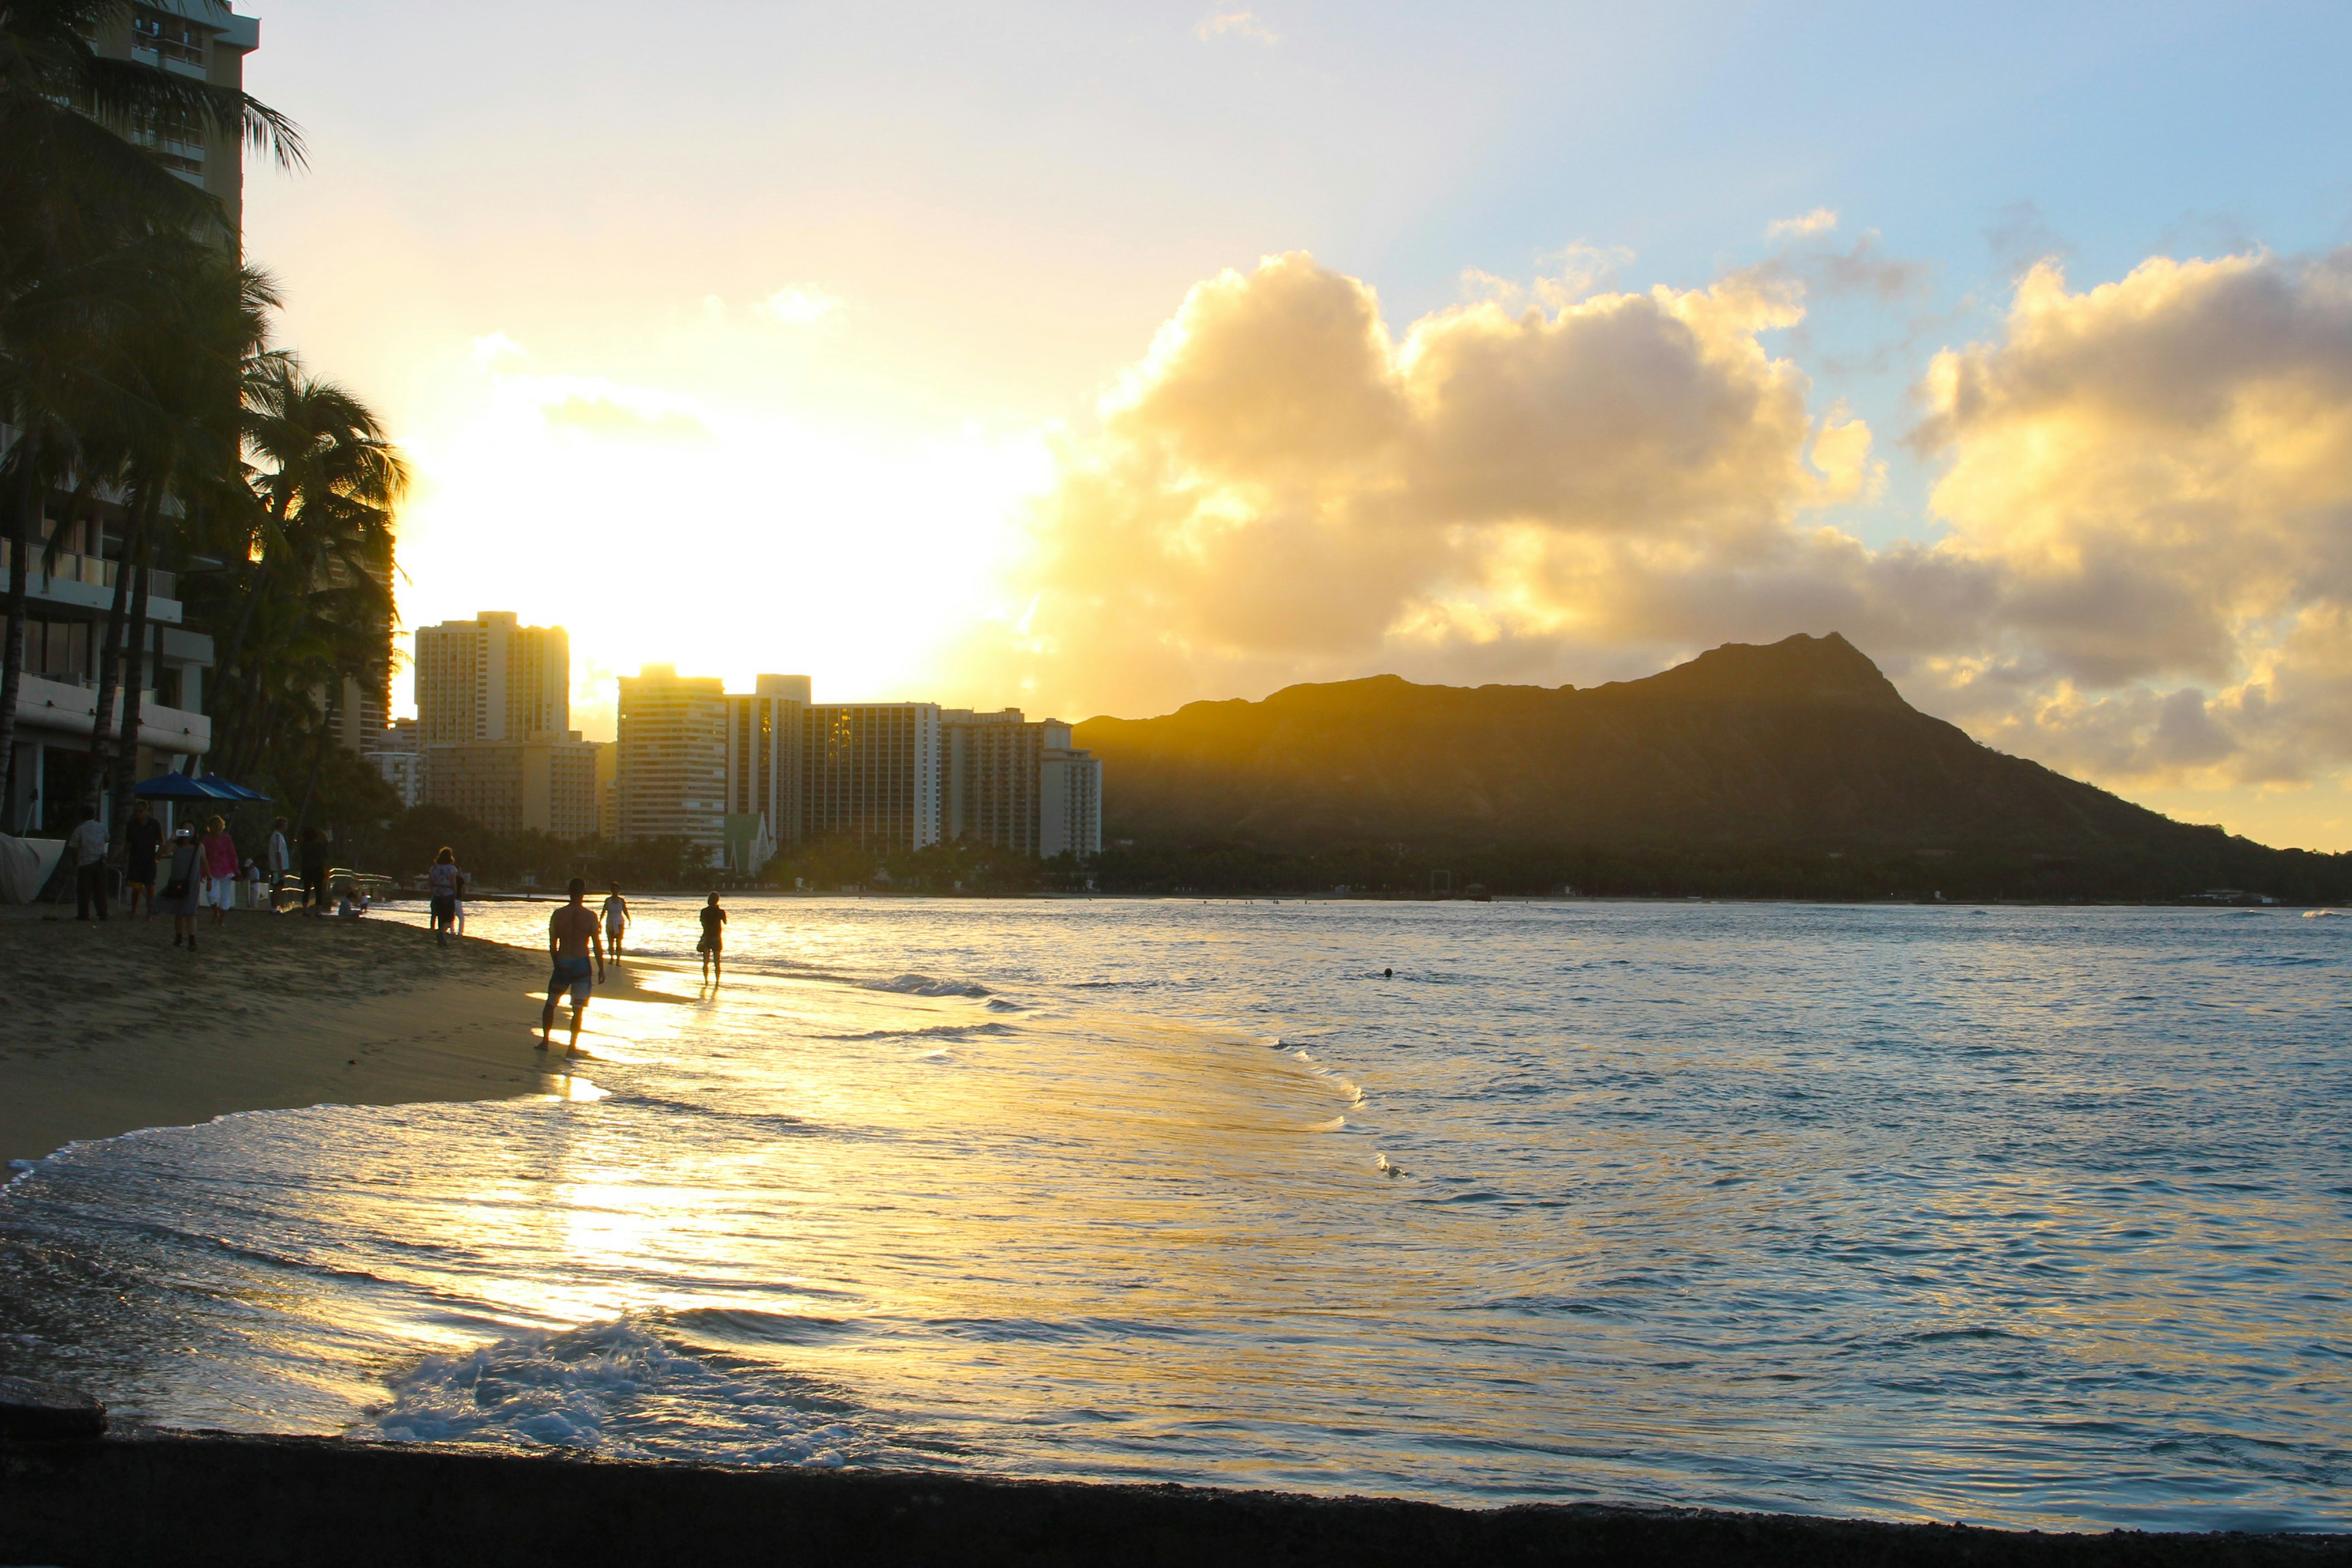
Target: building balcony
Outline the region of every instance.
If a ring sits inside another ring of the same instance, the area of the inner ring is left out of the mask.
[[[50,563],[42,551],[28,552],[27,601],[44,608],[86,611],[101,617],[110,611],[112,594],[122,563],[82,555],[60,554]],[[177,598],[176,574],[150,568],[148,574],[148,619],[151,624],[176,626],[184,619],[183,605]],[[12,569],[10,546],[0,541],[0,584],[5,584]]]
[[[16,712],[17,739],[54,743],[77,737],[86,742],[94,731],[98,692],[92,688],[28,675],[22,677]],[[156,705],[142,693],[138,742],[166,753],[194,755],[208,751],[211,738],[211,720],[207,715]],[[118,691],[112,718],[119,726],[123,713],[124,694]]]

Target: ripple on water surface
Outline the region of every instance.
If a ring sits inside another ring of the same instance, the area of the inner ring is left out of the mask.
[[[1457,1501],[1608,1498],[2036,1524],[2339,1528],[2352,1521],[2352,922],[2200,912],[1685,906],[739,901],[723,986],[697,984],[690,901],[646,900],[631,945],[668,1002],[592,1005],[586,1076],[543,1101],[265,1112],[60,1151],[0,1196],[5,1364],[82,1382],[129,1412],[160,1422],[749,1464],[882,1464],[1402,1493]],[[546,910],[484,906],[472,931],[532,943]]]

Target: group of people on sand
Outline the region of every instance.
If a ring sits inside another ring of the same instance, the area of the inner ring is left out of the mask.
[[[551,911],[547,930],[552,968],[541,1016],[540,1048],[550,1047],[557,1006],[567,992],[572,1005],[572,1035],[569,1052],[577,1053],[586,1006],[593,985],[605,982],[608,963],[618,965],[626,931],[633,919],[618,882],[614,882],[598,911],[586,907],[586,879],[575,876],[567,884],[567,901]],[[705,979],[715,983],[723,976],[724,929],[729,916],[714,889],[698,913],[701,933],[697,943]]]
[[[149,920],[168,913],[173,921],[173,945],[194,950],[200,914],[209,908],[216,929],[238,902],[240,882],[251,883],[256,904],[266,901],[274,911],[321,915],[328,912],[329,847],[324,832],[313,826],[302,836],[299,902],[288,909],[279,895],[293,890],[286,818],[273,821],[264,865],[242,858],[225,817],[215,815],[202,823],[184,822],[168,837],[146,800],[136,800],[122,831],[124,915],[135,919],[143,901]],[[68,837],[68,847],[75,859],[78,921],[110,919],[109,865],[113,838],[93,808]],[[348,885],[342,890],[347,913],[357,906]]]

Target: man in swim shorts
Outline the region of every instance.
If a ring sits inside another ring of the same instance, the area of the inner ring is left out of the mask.
[[[542,1013],[542,1037],[537,1048],[545,1049],[551,1044],[551,1031],[559,997],[565,989],[570,991],[572,1007],[571,1052],[577,1053],[583,1016],[591,990],[591,954],[596,983],[604,980],[604,951],[595,912],[584,907],[585,881],[575,876],[568,884],[569,901],[552,911],[549,924],[549,942],[553,968]]]
[[[610,895],[603,901],[602,910],[611,961],[616,965],[622,956],[624,934],[630,917],[628,908],[621,893],[620,884],[616,881],[611,884]]]
[[[701,934],[698,943],[705,979],[716,981],[723,978],[723,938],[728,914],[719,905],[719,894],[715,890],[709,894],[706,905],[699,912]]]

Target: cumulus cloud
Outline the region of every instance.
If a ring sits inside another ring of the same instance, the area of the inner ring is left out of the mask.
[[[1780,240],[1818,237],[1834,230],[1839,221],[1839,215],[1835,210],[1826,207],[1817,207],[1801,216],[1774,221],[1766,226],[1767,240]]]
[[[1918,387],[1925,416],[1907,439],[1937,470],[1931,503],[1945,537],[1873,548],[1825,521],[1822,509],[1872,501],[1885,481],[1872,430],[1839,405],[1813,410],[1807,376],[1762,336],[1798,324],[1819,273],[1768,264],[1699,289],[1594,293],[1501,289],[1391,331],[1371,288],[1295,252],[1198,283],[1105,401],[1097,430],[1066,437],[1006,602],[1020,606],[973,649],[974,669],[1075,710],[1155,711],[1188,700],[1391,669],[1423,679],[1588,679],[1642,673],[1715,643],[1841,629],[1878,658],[1915,700],[1994,743],[2115,785],[2288,786],[2352,766],[2352,255],[2148,261],[2120,280],[2076,290],[2053,263],[2027,271],[1996,334],[1934,355]]]
[[[1811,558],[1843,549],[1795,528],[1804,510],[1865,495],[1881,480],[1866,425],[1841,411],[1812,418],[1803,375],[1763,349],[1758,335],[1802,314],[1796,285],[1735,278],[1710,289],[1601,294],[1550,310],[1479,301],[1427,316],[1394,337],[1370,287],[1294,252],[1198,284],[1106,403],[1099,435],[1066,445],[1060,482],[1044,503],[1017,599],[1029,608],[992,653],[1032,686],[1090,704],[1165,704],[1202,694],[1395,665],[1426,675],[1555,673],[1575,652],[1635,663],[1707,617],[1684,585],[1725,597],[1807,597]]]
[[[697,415],[677,407],[648,405],[604,392],[573,392],[541,405],[541,416],[551,427],[575,431],[593,437],[647,441],[698,442],[709,440],[710,430]]]
[[[845,310],[844,302],[822,289],[809,285],[790,285],[752,304],[753,315],[772,323],[788,326],[828,325],[840,320]]]
[[[1222,37],[1238,37],[1271,46],[1281,42],[1281,36],[1250,11],[1243,9],[1228,9],[1216,12],[1201,22],[1195,28],[1196,37],[1205,43]]]
[[[2000,340],[1938,353],[1925,378],[1929,416],[1913,439],[1949,459],[1932,500],[1955,531],[1945,547],[1953,556],[1998,566],[2004,578],[2000,620],[1989,639],[2053,692],[2031,716],[2003,716],[2003,732],[2034,735],[2041,752],[2120,778],[2210,775],[2226,783],[2290,782],[2352,759],[2352,733],[2343,729],[2352,598],[2352,253],[2296,260],[2256,253],[2207,260],[2149,259],[2121,280],[2076,292],[2049,262],[2026,273]]]

